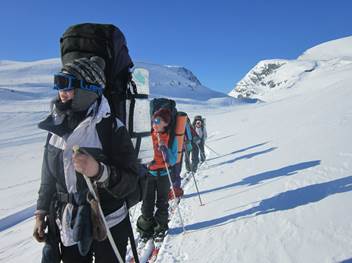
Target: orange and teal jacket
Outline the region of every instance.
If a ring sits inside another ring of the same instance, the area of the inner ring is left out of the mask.
[[[159,147],[157,131],[153,131],[151,134],[153,144],[154,156],[153,160],[149,166],[149,173],[154,176],[160,175],[161,176],[167,175],[167,172],[165,168],[167,166],[168,168],[176,163],[177,159],[178,147],[177,139],[172,142],[171,148],[168,148],[170,135],[166,132],[162,133],[159,133],[160,141],[165,146]],[[166,165],[164,160],[165,156]],[[164,157],[163,156],[164,153]]]

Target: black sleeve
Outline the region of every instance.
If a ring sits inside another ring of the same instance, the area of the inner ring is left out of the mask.
[[[108,190],[111,194],[117,198],[121,199],[125,197],[134,190],[137,184],[138,172],[139,167],[137,157],[130,137],[127,130],[124,126],[122,126],[112,132],[112,145],[110,160],[111,163],[110,168],[110,173],[108,186]]]
[[[56,181],[52,173],[52,169],[50,169],[50,166],[48,161],[50,158],[49,159],[50,152],[48,149],[48,143],[50,139],[51,135],[52,134],[48,134],[48,136],[44,151],[43,161],[42,166],[41,175],[41,179],[40,188],[38,192],[39,196],[37,202],[37,210],[42,210],[49,211],[50,202],[51,202],[53,195],[55,192]]]

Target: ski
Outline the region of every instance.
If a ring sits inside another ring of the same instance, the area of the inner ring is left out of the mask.
[[[150,256],[148,260],[148,263],[153,263],[155,262],[157,258],[161,247],[165,238],[165,236],[162,238],[155,238],[154,241],[154,247]]]
[[[169,221],[170,221],[172,216],[175,212],[182,198],[183,197],[176,197],[176,201],[175,203],[174,199],[169,200]]]
[[[148,259],[154,248],[154,244],[153,239],[149,239],[147,240],[141,240],[138,242],[137,251],[138,256],[139,260],[140,263],[144,263],[147,262]],[[134,263],[136,262],[133,256],[130,258],[129,263]]]
[[[138,239],[137,237],[135,241],[137,245],[137,254],[139,259],[140,257],[140,256],[145,246],[146,246],[147,240],[143,241],[139,241],[139,237]],[[134,257],[132,254],[132,257],[127,261],[130,263],[134,263],[136,262]]]

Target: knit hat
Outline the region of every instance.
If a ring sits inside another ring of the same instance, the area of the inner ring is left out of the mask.
[[[162,120],[168,124],[170,123],[171,119],[171,111],[168,109],[162,108],[160,109],[154,113],[152,119],[154,119],[158,117],[160,117]]]
[[[87,84],[91,84],[99,87],[99,90],[95,89],[83,88],[75,88],[75,94],[72,103],[71,107],[73,111],[82,111],[87,110],[92,103],[101,95],[101,91],[105,88],[106,81],[104,72],[105,66],[105,61],[101,57],[96,56],[89,58],[82,58],[76,59],[72,62],[64,65],[60,73],[68,74],[73,76],[79,80],[84,80]]]

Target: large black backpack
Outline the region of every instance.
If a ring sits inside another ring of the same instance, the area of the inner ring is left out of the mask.
[[[66,30],[60,40],[61,52],[61,59],[63,65],[78,58],[84,57],[101,56],[105,61],[106,65],[105,69],[106,81],[106,86],[104,92],[105,97],[108,99],[113,114],[126,124],[126,100],[131,92],[129,85],[131,82],[131,75],[130,70],[134,65],[128,53],[128,49],[124,35],[116,26],[107,24],[98,24],[86,23],[71,26]]]
[[[106,83],[104,94],[108,101],[113,115],[117,117],[126,125],[131,137],[137,139],[136,146],[136,151],[138,155],[141,137],[150,136],[148,131],[135,133],[133,129],[133,122],[134,110],[136,99],[148,99],[148,95],[144,94],[138,94],[136,85],[132,79],[131,70],[133,63],[129,55],[126,40],[122,32],[116,26],[109,24],[103,24],[86,23],[70,26],[64,33],[60,40],[61,52],[61,59],[63,65],[78,58],[85,57],[89,58],[93,56],[101,56],[105,61],[106,65],[105,69]]]

